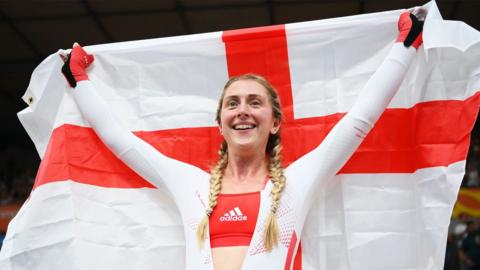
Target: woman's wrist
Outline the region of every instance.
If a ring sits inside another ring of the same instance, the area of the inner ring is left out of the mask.
[[[417,49],[423,42],[422,36],[423,26],[424,22],[419,20],[416,16],[409,11],[406,11],[400,15],[398,22],[398,27],[399,33],[397,37],[396,42],[403,42],[405,47],[409,47],[412,46]]]

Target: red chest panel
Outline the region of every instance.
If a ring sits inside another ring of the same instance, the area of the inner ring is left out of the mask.
[[[231,194],[219,194],[217,205],[211,215],[209,222],[210,240],[212,248],[218,247],[235,246],[249,246],[254,231],[258,216],[260,200],[260,192],[251,192],[253,193]]]

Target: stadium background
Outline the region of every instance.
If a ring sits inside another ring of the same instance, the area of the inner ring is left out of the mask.
[[[26,107],[21,98],[28,85],[30,75],[34,69],[44,58],[62,48],[69,48],[76,41],[83,45],[87,45],[172,36],[268,25],[280,24],[383,11],[422,5],[427,1],[392,0],[192,0],[20,0],[0,0],[0,120],[2,124],[0,131],[0,244],[7,225],[29,193],[39,164],[39,159],[33,144],[17,119],[16,113]],[[452,236],[457,242],[462,237],[461,226],[474,223],[478,232],[480,213],[480,123],[478,119],[472,135],[472,141],[467,162],[467,171],[454,213],[454,221],[452,227]],[[476,29],[480,29],[480,0],[438,0],[437,5],[445,19],[463,21]]]

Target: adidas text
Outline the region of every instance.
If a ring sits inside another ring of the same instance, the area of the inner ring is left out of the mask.
[[[247,216],[236,216],[230,217],[232,216],[222,216],[221,218],[220,216],[220,221],[245,221],[247,220]]]

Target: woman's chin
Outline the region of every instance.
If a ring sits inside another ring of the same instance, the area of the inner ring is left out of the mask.
[[[240,151],[248,151],[255,150],[258,148],[258,144],[256,144],[253,140],[247,139],[240,139],[242,140],[237,140],[230,145],[229,146],[229,150],[231,146],[232,147]]]

